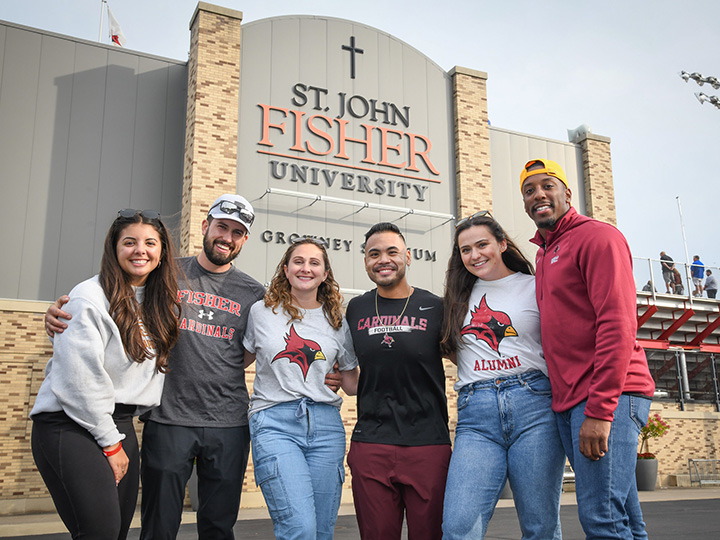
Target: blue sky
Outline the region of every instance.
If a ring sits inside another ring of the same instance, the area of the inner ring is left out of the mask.
[[[663,249],[676,260],[685,260],[677,198],[680,197],[690,257],[697,252],[706,265],[720,266],[718,227],[720,177],[712,149],[720,142],[720,109],[696,101],[695,91],[720,96],[720,90],[685,82],[677,75],[681,70],[719,77],[720,4],[717,0],[653,1],[606,0],[603,4],[564,0],[515,0],[511,1],[457,0],[430,2],[423,0],[366,0],[357,3],[344,0],[212,0],[216,4],[243,12],[245,22],[281,15],[304,14],[336,17],[360,22],[386,32],[410,44],[448,71],[455,65],[488,72],[489,119],[496,127],[567,141],[567,130],[588,123],[594,133],[610,137],[618,221],[636,256],[656,258]],[[110,6],[128,40],[126,48],[186,61],[189,47],[188,25],[198,1],[194,0],[110,0]],[[101,0],[1,0],[0,19],[89,40],[98,41]]]

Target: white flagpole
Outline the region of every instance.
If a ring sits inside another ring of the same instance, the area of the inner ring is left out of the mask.
[[[101,15],[99,32],[98,41],[100,44],[102,41],[103,19],[104,15],[104,10],[103,10],[106,0],[101,0]]]
[[[689,254],[687,246],[685,230],[682,212],[680,200],[680,196],[676,196],[681,225],[682,235],[685,253],[685,260],[687,261],[685,265],[686,273],[686,278],[688,285],[689,290],[692,286],[692,282],[690,272],[690,261]],[[692,290],[689,291],[692,293]],[[689,296],[692,298],[692,295]]]

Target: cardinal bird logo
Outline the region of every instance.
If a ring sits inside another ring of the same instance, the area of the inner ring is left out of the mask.
[[[475,307],[471,313],[471,322],[461,330],[461,335],[473,335],[479,340],[486,342],[494,351],[498,352],[500,343],[504,338],[518,336],[517,331],[513,328],[511,320],[506,313],[492,310],[487,304],[486,299],[486,295],[484,295],[479,305]]]
[[[273,358],[272,362],[282,358],[287,358],[290,362],[298,365],[303,373],[303,378],[306,379],[310,366],[314,361],[326,359],[318,343],[309,339],[305,339],[298,335],[292,324],[289,333],[285,335],[286,348]]]

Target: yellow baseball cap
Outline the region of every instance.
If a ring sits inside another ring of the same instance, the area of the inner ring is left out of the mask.
[[[557,162],[547,159],[533,159],[525,164],[520,176],[521,184],[521,189],[524,182],[529,176],[540,174],[546,174],[554,177],[562,181],[565,186],[569,188],[566,176],[562,168]],[[538,163],[542,164],[544,168],[539,168],[528,171],[528,168]]]

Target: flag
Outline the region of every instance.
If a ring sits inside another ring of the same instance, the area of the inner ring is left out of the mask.
[[[109,24],[109,36],[112,43],[120,47],[124,47],[126,40],[125,36],[118,22],[110,9],[109,4],[106,4],[107,8]]]

